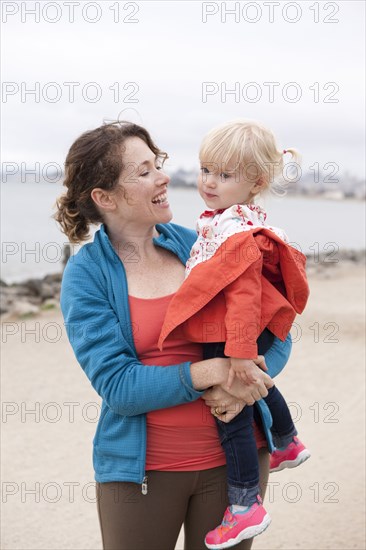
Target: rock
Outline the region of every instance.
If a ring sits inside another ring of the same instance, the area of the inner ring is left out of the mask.
[[[62,261],[63,269],[64,270],[68,261],[71,256],[72,251],[71,248],[70,244],[66,243],[67,244],[64,244]]]
[[[48,299],[44,301],[41,306],[41,310],[45,310],[54,309],[58,308],[59,304],[59,302],[55,299]]]
[[[348,250],[350,251],[344,251],[347,252],[347,256],[350,261],[360,263],[362,262],[363,264],[365,261],[366,255],[366,251],[364,250],[357,251],[353,250]]]
[[[3,314],[8,312],[10,308],[9,305],[10,305],[6,295],[3,293],[1,293],[0,298],[0,314]]]
[[[365,263],[366,255],[366,250],[354,250],[342,249],[338,250],[332,249],[328,253],[322,252],[314,257],[313,253],[306,254],[307,260],[307,265],[320,265],[325,268],[334,267],[345,262],[350,262],[360,264]]]
[[[62,273],[57,273],[55,274],[51,274],[47,275],[43,278],[43,282],[45,283],[52,284],[58,283],[61,284],[62,278]]]
[[[37,297],[43,300],[53,298],[58,295],[59,295],[61,287],[62,274],[56,274],[54,275],[48,275],[42,279],[30,279],[22,284],[13,285],[6,289],[12,289],[11,292],[17,296]]]
[[[43,279],[29,279],[25,282],[8,285],[5,283],[1,285],[1,295],[0,314],[9,313],[13,313],[21,316],[26,315],[32,315],[40,311],[42,304],[45,304],[45,308],[57,307],[61,289],[62,273],[46,275]]]
[[[11,307],[11,311],[15,314],[22,317],[26,316],[30,316],[39,313],[40,309],[40,307],[25,301],[14,301]]]
[[[55,289],[54,285],[53,285],[43,282],[41,286],[40,295],[43,301],[44,300],[54,298],[56,289]]]
[[[34,305],[38,305],[37,306],[41,305],[42,301],[42,298],[38,296],[28,296],[22,301],[26,301]]]
[[[36,296],[41,296],[42,290],[42,280],[40,279],[29,279],[24,283],[26,286],[30,294]]]
[[[33,295],[33,294],[27,286],[23,284],[13,284],[10,286],[5,287],[1,290],[9,297],[9,299],[13,298],[14,299],[19,296],[29,296]]]
[[[8,286],[6,282],[1,279],[0,280],[0,287],[6,287]]]

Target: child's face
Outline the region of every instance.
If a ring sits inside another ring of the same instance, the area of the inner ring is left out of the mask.
[[[259,193],[260,187],[259,182],[246,178],[242,170],[234,171],[230,164],[226,167],[226,171],[219,172],[216,164],[213,170],[213,163],[206,163],[202,162],[200,173],[198,177],[198,189],[200,194],[208,208],[215,210],[218,209],[225,209],[235,204],[247,204],[251,202],[255,194]]]

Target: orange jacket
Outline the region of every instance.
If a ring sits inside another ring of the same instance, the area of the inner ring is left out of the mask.
[[[297,313],[302,313],[309,295],[309,290],[305,270],[306,257],[300,252],[283,241],[273,232],[264,227],[256,227],[252,230],[235,234],[227,239],[210,259],[195,266],[171,301],[165,319],[161,332],[158,345],[161,350],[164,342],[168,337],[181,337],[193,342],[226,342],[225,351],[226,356],[242,358],[255,358],[258,354],[256,340],[265,327],[282,340],[286,338]]]

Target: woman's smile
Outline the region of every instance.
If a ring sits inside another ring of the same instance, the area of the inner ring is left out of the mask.
[[[152,203],[157,206],[163,208],[167,208],[170,206],[169,203],[166,190],[162,193],[159,193],[156,197],[152,199]]]

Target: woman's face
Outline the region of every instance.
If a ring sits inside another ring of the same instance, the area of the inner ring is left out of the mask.
[[[161,159],[157,158],[144,141],[137,137],[131,137],[126,140],[123,146],[123,158],[124,168],[120,176],[119,183],[123,188],[124,193],[119,194],[117,206],[118,213],[124,221],[147,225],[154,225],[158,223],[167,223],[173,218],[167,196],[167,189],[170,179],[162,170]]]

